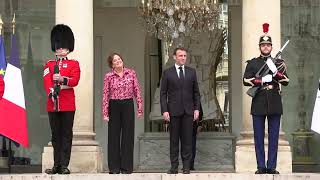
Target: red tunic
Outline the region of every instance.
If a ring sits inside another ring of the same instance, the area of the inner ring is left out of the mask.
[[[58,111],[75,111],[76,109],[75,100],[75,96],[73,87],[77,86],[80,78],[80,69],[79,64],[77,60],[69,60],[63,59],[65,60],[60,60],[58,61],[59,67],[59,71],[60,75],[64,77],[64,82],[60,83],[61,87],[61,90],[58,97]],[[46,64],[44,68],[43,78],[44,82],[44,87],[47,94],[48,99],[47,100],[47,111],[49,112],[53,112],[54,110],[54,104],[51,98],[50,99],[51,88],[53,89],[54,85],[53,81],[54,67],[57,61],[53,60],[49,60]]]
[[[2,99],[4,92],[5,85],[4,81],[2,77],[0,77],[0,101]]]

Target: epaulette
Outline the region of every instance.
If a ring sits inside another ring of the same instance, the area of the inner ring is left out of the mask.
[[[47,64],[55,61],[54,59],[48,59],[50,60],[43,61],[43,64],[44,66],[47,65]]]
[[[67,60],[74,61],[78,62],[78,60],[74,59],[69,59]]]
[[[257,58],[252,58],[251,60],[247,60],[246,63],[248,63],[253,60]]]
[[[44,61],[44,64],[49,64],[47,63],[55,62],[55,60],[54,59],[50,59],[46,61]]]
[[[46,63],[50,62],[54,62],[56,60],[52,59],[49,59],[49,61],[48,59]]]

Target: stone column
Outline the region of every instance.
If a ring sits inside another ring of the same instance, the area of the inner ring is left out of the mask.
[[[102,172],[102,151],[95,139],[93,115],[93,99],[94,95],[93,90],[94,65],[93,36],[93,0],[81,0],[81,2],[77,0],[56,0],[56,24],[67,24],[72,30],[75,37],[75,46],[74,51],[67,57],[76,59],[79,61],[81,70],[81,76],[79,84],[75,89],[76,99],[76,108],[77,106],[73,131],[74,131],[71,158],[69,167],[71,172],[84,173]],[[49,142],[49,146],[44,148],[42,163],[43,170],[52,167],[53,161],[52,147]]]
[[[259,55],[258,44],[259,38],[262,34],[262,24],[266,22],[270,24],[269,33],[271,35],[273,43],[273,56],[279,50],[281,41],[280,20],[280,0],[270,0],[266,1],[262,0],[243,0],[242,4],[242,67],[243,73],[246,65],[245,61]],[[242,95],[243,103],[242,101],[243,112],[242,117],[243,119],[241,135],[242,139],[237,141],[235,157],[236,172],[246,172],[250,171],[253,172],[257,169],[255,154],[253,135],[252,119],[250,114],[251,98],[246,93],[248,87],[243,87]],[[292,172],[292,161],[290,147],[288,143],[284,138],[284,133],[281,132],[279,144],[277,168],[281,173],[288,172]],[[265,139],[266,159],[267,157],[267,139]],[[265,137],[267,138],[267,133]]]

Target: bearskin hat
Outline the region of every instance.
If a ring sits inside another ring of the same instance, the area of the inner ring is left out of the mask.
[[[62,24],[58,24],[54,26],[51,32],[51,47],[53,52],[57,51],[56,50],[56,49],[63,48],[69,49],[69,52],[72,52],[74,49],[74,36],[72,31],[70,27],[66,25]]]

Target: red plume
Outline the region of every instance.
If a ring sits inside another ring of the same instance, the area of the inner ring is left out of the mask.
[[[264,33],[268,33],[269,29],[269,24],[268,23],[264,23],[263,26],[263,31]]]

